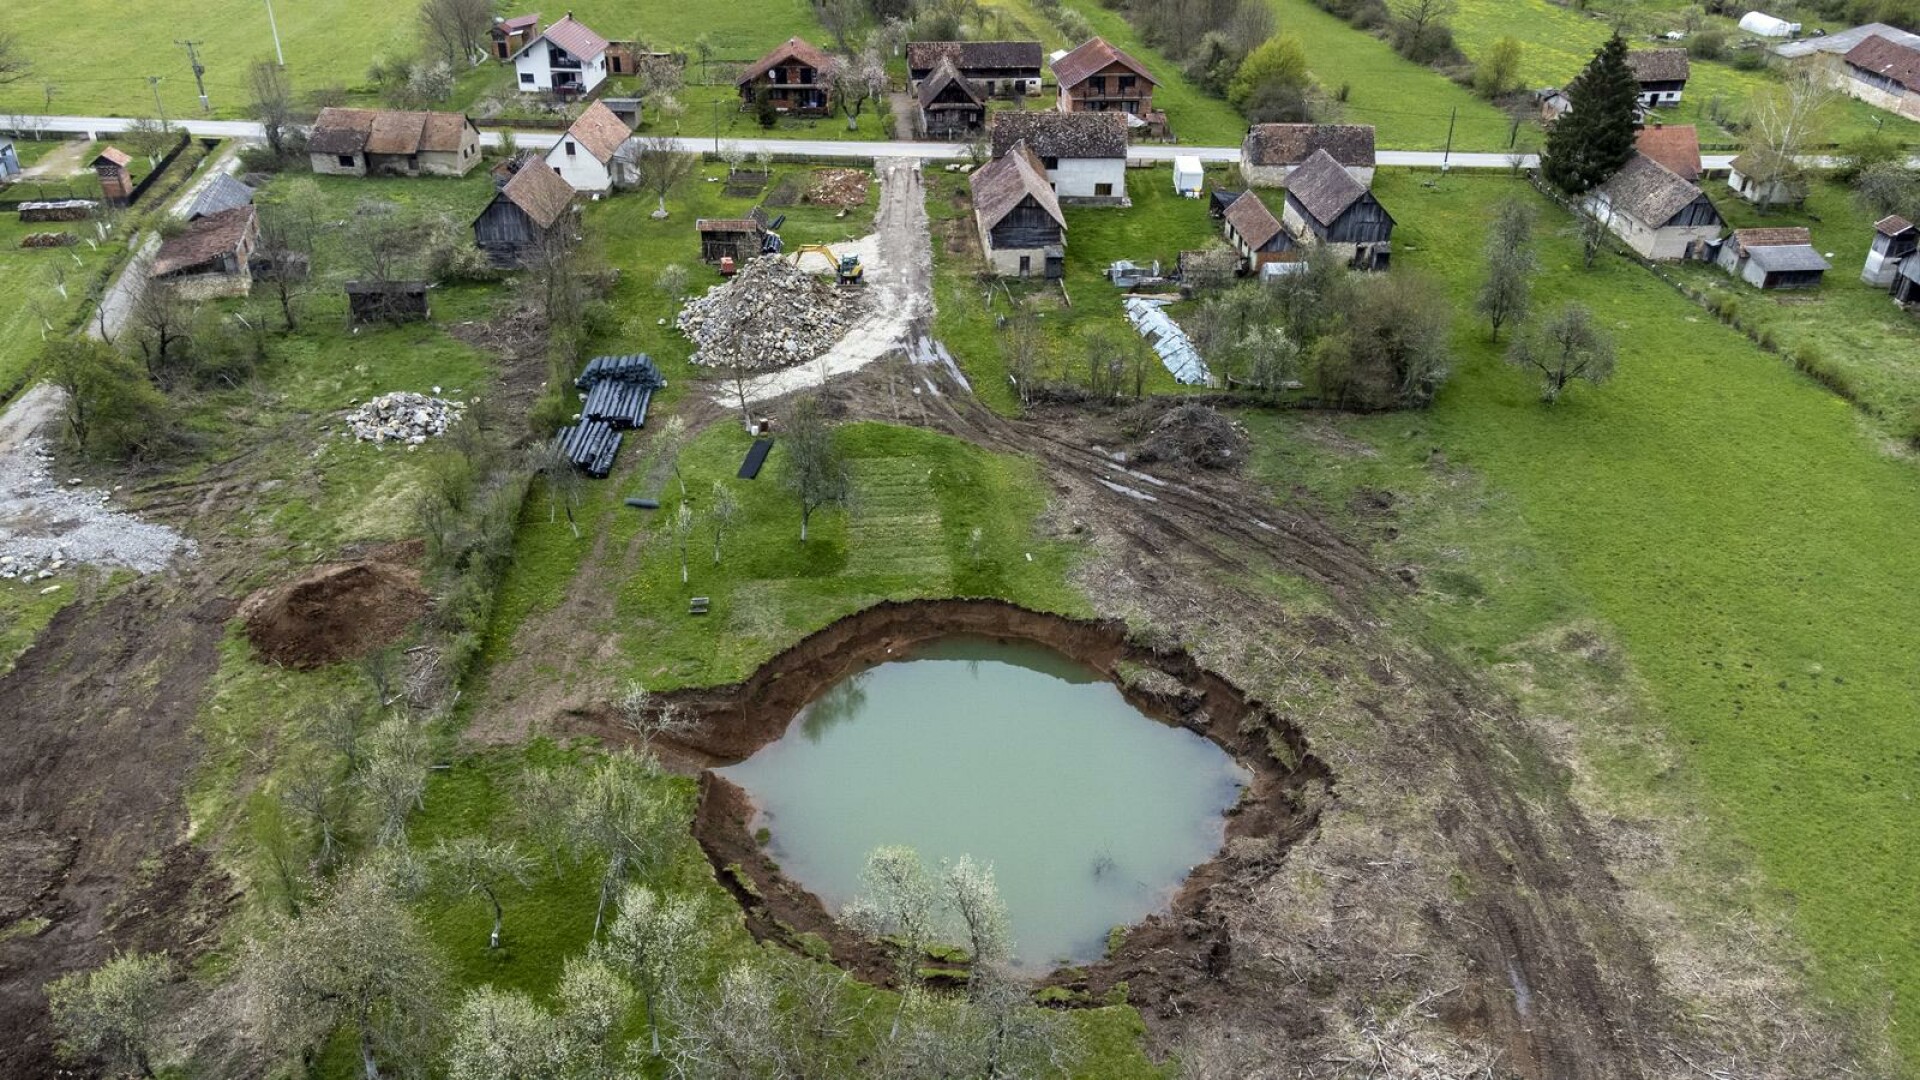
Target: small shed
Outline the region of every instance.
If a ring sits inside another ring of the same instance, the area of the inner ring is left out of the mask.
[[[123,204],[131,200],[134,185],[129,170],[131,159],[126,153],[109,145],[91,162],[91,166],[99,178],[104,197],[109,201]]]
[[[1730,161],[1729,187],[1746,201],[1762,206],[1783,205],[1798,205],[1804,202],[1808,194],[1807,183],[1797,167],[1785,170],[1768,166],[1766,157],[1747,150]],[[1768,178],[1762,178],[1767,173],[1775,174]]]
[[[1722,268],[1760,289],[1808,288],[1818,286],[1830,264],[1812,247],[1809,229],[1801,227],[1737,229],[1721,246],[1717,262]]]
[[[768,230],[768,221],[764,210],[756,206],[747,217],[732,219],[698,219],[694,224],[700,239],[702,261],[717,263],[724,258],[731,258],[737,264],[762,254]]]
[[[349,281],[343,286],[349,302],[349,324],[354,327],[380,322],[396,324],[427,320],[430,316],[428,293],[429,283],[421,281],[369,282]]]
[[[1757,11],[1748,11],[1739,21],[1739,27],[1742,31],[1762,37],[1787,39],[1797,36],[1801,29],[1801,24],[1789,21]]]
[[[1202,163],[1198,156],[1188,155],[1179,155],[1174,158],[1173,179],[1174,189],[1177,194],[1189,198],[1200,198],[1204,188],[1204,171]]]
[[[6,138],[0,138],[0,181],[6,181],[18,176],[22,171],[13,141]]]
[[[1896,302],[1904,306],[1920,305],[1920,257],[1910,257],[1901,262],[1891,284],[1890,292]]]
[[[1240,257],[1245,271],[1258,274],[1267,263],[1297,260],[1292,238],[1255,192],[1250,190],[1243,193],[1228,209],[1225,215],[1224,231],[1229,243]]]
[[[1882,287],[1891,287],[1903,262],[1917,262],[1916,251],[1920,249],[1920,228],[1898,214],[1888,216],[1875,223],[1874,234],[1862,274],[1862,280],[1867,284]]]

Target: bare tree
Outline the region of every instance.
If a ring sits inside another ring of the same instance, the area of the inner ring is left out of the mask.
[[[657,696],[638,681],[629,681],[614,703],[621,725],[643,742],[649,744],[657,738],[683,736],[697,729],[697,721],[688,711],[676,702]]]
[[[1548,321],[1514,342],[1508,354],[1508,362],[1514,366],[1538,373],[1542,383],[1542,400],[1551,406],[1569,385],[1576,378],[1597,386],[1610,378],[1615,366],[1615,350],[1610,336],[1595,321],[1589,308],[1570,301],[1561,307]]]
[[[837,51],[848,52],[851,33],[859,26],[865,15],[863,0],[813,0],[814,13],[821,24],[833,36]]]
[[[1840,94],[1824,76],[1812,70],[1795,68],[1784,83],[1768,87],[1750,98],[1746,112],[1747,142],[1741,173],[1756,186],[1756,202],[1763,210],[1778,201],[1789,201],[1805,181],[1806,168],[1800,159],[1810,139],[1829,130]]]
[[[443,977],[435,951],[385,878],[370,866],[348,872],[322,901],[297,918],[277,920],[248,943],[240,964],[241,1009],[255,1038],[269,1051],[290,1059],[313,1053],[342,1028],[353,1031],[365,1079],[380,1080],[383,1062],[412,1064],[426,1059],[437,1042]]]
[[[5,85],[24,80],[31,72],[31,63],[21,48],[17,37],[12,31],[0,30],[0,85]]]
[[[689,582],[690,576],[688,556],[689,543],[695,529],[696,517],[690,504],[684,499],[677,504],[672,527],[682,566],[682,577],[683,585]]]
[[[1404,55],[1418,63],[1426,63],[1439,58],[1447,38],[1447,22],[1458,10],[1457,0],[1398,0],[1391,9],[1393,19],[1392,30],[1397,49]]]
[[[548,496],[549,523],[554,522],[563,507],[575,540],[581,538],[574,512],[584,495],[584,484],[578,469],[553,440],[539,442],[529,447],[527,453],[529,470],[540,478]]]
[[[871,852],[861,876],[861,894],[843,908],[841,918],[850,928],[876,942],[887,942],[895,951],[894,959],[900,988],[914,987],[924,951],[936,940],[940,908],[939,888],[915,849],[903,846],[884,846]],[[892,1034],[897,1036],[909,997],[903,994],[892,1023]]]
[[[128,125],[121,137],[122,144],[151,163],[156,163],[179,139],[179,135],[172,127],[161,120],[149,117],[135,117]]]
[[[1516,199],[1507,199],[1500,204],[1485,246],[1487,276],[1476,299],[1476,309],[1488,318],[1493,340],[1497,341],[1501,326],[1525,319],[1530,302],[1531,279],[1537,269],[1537,261],[1532,247],[1533,207]]]
[[[325,869],[333,865],[339,854],[352,805],[345,791],[327,768],[316,765],[300,769],[289,781],[282,795],[282,803],[305,823],[312,832],[316,846],[315,859],[320,868]]]
[[[407,820],[412,811],[423,806],[426,786],[428,744],[424,728],[406,715],[395,715],[381,723],[369,740],[366,762],[358,781],[371,798],[371,807],[376,817],[376,838],[380,844],[402,845],[405,841]]]
[[[419,12],[421,30],[428,46],[441,54],[449,64],[473,66],[487,55],[487,45],[493,18],[493,3],[489,0],[424,0]]]
[[[448,892],[458,896],[479,896],[490,907],[493,921],[488,943],[489,950],[499,948],[504,915],[500,895],[507,888],[525,888],[533,870],[533,860],[510,841],[494,841],[478,836],[467,835],[440,840],[429,857],[437,879]]]
[[[1593,268],[1600,253],[1604,250],[1610,230],[1612,211],[1610,207],[1605,209],[1591,208],[1582,209],[1578,214],[1577,229],[1582,248],[1583,266],[1589,270]]]
[[[738,498],[731,487],[722,481],[716,480],[713,486],[713,500],[708,512],[708,518],[712,525],[713,537],[713,561],[716,566],[721,563],[723,541],[726,533],[732,526],[741,509]]]
[[[687,490],[681,468],[680,459],[689,439],[689,432],[684,416],[674,415],[662,424],[655,438],[655,451],[659,458],[675,475],[682,501],[687,498]]]
[[[257,250],[266,269],[255,277],[262,280],[279,304],[285,328],[289,333],[297,329],[300,301],[310,287],[312,258],[316,240],[322,229],[319,212],[319,190],[310,178],[282,181],[286,188],[282,198],[261,205],[258,214],[260,237]]]
[[[622,973],[638,990],[645,1006],[653,1055],[660,1056],[661,1047],[657,1010],[659,1001],[674,994],[678,981],[692,977],[707,934],[701,924],[700,904],[690,899],[664,895],[642,885],[628,885],[621,896],[620,909],[604,940],[595,944],[593,955]]]
[[[167,284],[158,282],[148,285],[130,311],[127,328],[132,334],[132,352],[142,360],[151,381],[163,388],[170,386],[178,373],[187,366],[193,353],[195,334],[195,310]]]
[[[164,954],[125,953],[116,955],[96,970],[66,974],[45,987],[60,1056],[75,1065],[97,1060],[116,1069],[135,1069],[146,1078],[156,1077],[152,1059],[160,1044],[158,1028],[162,1015],[162,992],[173,976],[173,965]]]
[[[1002,339],[1011,379],[1023,407],[1032,406],[1039,361],[1045,352],[1045,341],[1037,319],[1032,313],[1022,309],[1009,318],[1002,333]]]
[[[669,216],[665,206],[666,197],[690,179],[698,171],[699,159],[696,155],[681,152],[676,140],[668,136],[652,136],[638,140],[635,160],[638,186],[657,197],[657,207],[651,216],[662,219]]]
[[[846,118],[849,131],[857,130],[859,116],[868,103],[882,99],[890,87],[883,59],[873,51],[837,60],[829,71],[827,77],[828,90],[833,104]]]
[[[851,492],[850,477],[835,440],[833,427],[828,421],[817,397],[810,395],[797,400],[786,417],[784,484],[799,500],[801,511],[800,542],[806,542],[811,514],[828,505],[845,504]]]
[[[292,90],[283,67],[269,60],[259,60],[249,68],[250,114],[261,125],[270,150],[277,159],[286,153],[285,136],[292,118],[293,102]]]

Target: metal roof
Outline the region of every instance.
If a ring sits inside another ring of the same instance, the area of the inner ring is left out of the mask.
[[[1204,361],[1184,332],[1161,308],[1167,301],[1147,297],[1129,296],[1122,301],[1128,320],[1148,343],[1178,382],[1188,385],[1206,385],[1210,380],[1210,373]]]
[[[1809,245],[1773,245],[1746,248],[1747,254],[1752,263],[1767,272],[1824,271],[1830,268],[1830,264]]]

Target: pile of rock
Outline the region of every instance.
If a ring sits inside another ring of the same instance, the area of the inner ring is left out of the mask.
[[[764,256],[748,262],[731,281],[715,287],[682,309],[675,325],[697,345],[691,362],[712,367],[769,370],[806,362],[832,348],[863,313],[864,292],[799,269],[778,256]]]
[[[442,435],[459,419],[465,408],[464,403],[408,392],[396,392],[381,395],[357,406],[347,416],[348,431],[358,440],[380,443],[398,442],[419,446],[430,437]]]
[[[0,554],[0,580],[29,582],[51,578],[69,566],[65,551],[62,547],[50,553]]]

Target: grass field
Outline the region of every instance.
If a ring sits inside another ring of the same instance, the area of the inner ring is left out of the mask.
[[[1588,616],[1613,629],[1649,702],[1649,725],[1682,752],[1683,775],[1651,770],[1614,779],[1656,790],[1697,783],[1727,839],[1753,854],[1773,891],[1767,903],[1789,917],[1817,956],[1820,985],[1863,1014],[1890,995],[1894,1037],[1910,1062],[1920,1057],[1920,945],[1909,932],[1920,918],[1920,867],[1904,852],[1915,825],[1911,768],[1920,752],[1915,628],[1899,602],[1920,552],[1910,523],[1920,514],[1920,476],[1862,432],[1853,410],[1632,265],[1613,258],[1587,273],[1561,216],[1547,215],[1538,297],[1580,296],[1617,337],[1622,361],[1615,381],[1598,389],[1578,387],[1556,408],[1541,407],[1533,385],[1503,364],[1471,317],[1458,324],[1459,369],[1430,415],[1348,419],[1340,427],[1375,447],[1383,464],[1349,463],[1347,482],[1375,467],[1410,477],[1442,450],[1449,468],[1485,481],[1489,494],[1449,504],[1425,580],[1456,607],[1457,649],[1471,662],[1495,661],[1548,624]],[[1442,179],[1383,171],[1374,186],[1400,219],[1395,271],[1436,274],[1465,308],[1478,274],[1471,252],[1494,203],[1509,195],[1534,198],[1524,185],[1490,177]],[[1474,565],[1469,552],[1488,546],[1519,554]],[[1309,474],[1285,466],[1288,486]],[[1488,522],[1513,532],[1481,535]]]
[[[100,0],[24,0],[9,7],[7,21],[39,74],[0,90],[0,111],[44,111],[43,84],[57,83],[54,112],[84,115],[151,116],[155,104],[147,76],[161,76],[160,95],[169,117],[199,116],[199,105],[185,50],[170,42],[190,38],[203,43],[198,47],[215,116],[237,117],[246,110],[248,66],[275,53],[265,5],[257,0],[160,0],[128,6]],[[581,0],[571,5],[576,17],[611,39],[637,37],[656,46],[689,49],[703,33],[721,60],[749,60],[796,33],[818,40],[823,36],[806,0],[756,0],[752,4],[691,5],[658,0]],[[399,8],[363,0],[329,4],[281,2],[272,8],[295,89],[306,91],[330,86],[361,87],[374,57],[413,55],[418,37],[410,7]],[[562,12],[541,11],[548,22]]]
[[[1757,327],[1791,354],[1801,349],[1817,351],[1825,363],[1844,375],[1856,394],[1895,425],[1920,421],[1920,319],[1894,306],[1885,289],[1866,285],[1858,278],[1873,236],[1873,216],[1860,208],[1844,184],[1817,180],[1803,209],[1777,208],[1763,214],[1720,182],[1711,182],[1706,189],[1733,228],[1807,225],[1817,250],[1831,256],[1832,267],[1819,287],[1801,290],[1760,291],[1710,265],[1685,263],[1675,268],[1697,287],[1737,302],[1740,322]]]
[[[88,240],[97,238],[92,221],[22,224],[11,212],[0,219],[0,294],[7,301],[0,313],[0,400],[10,394],[40,351],[43,337],[63,332],[78,318],[92,285],[102,269],[124,249],[118,239],[90,244]],[[38,232],[70,232],[81,238],[74,246],[58,248],[21,248],[23,238]]]

